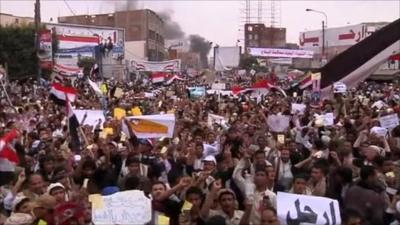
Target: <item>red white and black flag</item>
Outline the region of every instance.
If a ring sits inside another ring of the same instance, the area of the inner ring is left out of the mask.
[[[400,19],[397,20],[378,30],[371,35],[360,42],[354,45],[334,58],[323,67],[320,69],[321,77],[321,86],[322,96],[327,96],[332,90],[332,85],[336,82],[341,82],[347,85],[347,87],[354,87],[369,77],[384,62],[390,59],[391,56],[399,52],[400,40]]]
[[[50,92],[50,99],[52,99],[56,104],[65,106],[66,104],[67,98],[70,102],[74,102],[77,94],[77,90],[75,88],[71,87],[63,86],[62,84],[58,83],[53,83]]]

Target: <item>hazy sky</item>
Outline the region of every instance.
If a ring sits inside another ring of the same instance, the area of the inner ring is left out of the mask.
[[[372,22],[391,21],[400,18],[400,0],[390,1],[383,0],[379,1],[360,0],[356,1],[290,1],[282,0],[276,5],[280,5],[280,10],[281,26],[287,28],[287,41],[298,43],[299,32],[306,30],[320,29],[323,16],[319,14],[305,11],[306,8],[310,8],[323,11],[328,15],[328,27],[335,27],[364,22]],[[179,23],[186,34],[200,34],[209,40],[222,46],[231,46],[235,45],[237,40],[241,38],[239,29],[244,19],[243,9],[245,5],[245,1],[221,1],[223,0],[203,1],[199,0],[195,1],[190,0],[170,1],[157,1],[147,0],[138,2],[138,7],[143,8],[149,8],[155,11],[171,11],[173,19]],[[72,9],[76,14],[98,13],[105,13],[114,11],[115,3],[121,4],[121,1],[113,0],[106,1],[82,0],[66,0]],[[34,0],[0,0],[0,12],[4,13],[8,13],[20,16],[33,16],[34,8]],[[41,5],[42,21],[48,21],[51,17],[55,19],[59,16],[63,16],[72,15],[64,1],[56,0],[41,0]],[[263,1],[264,9],[265,9],[264,16],[266,19],[270,15],[267,8],[271,5],[270,1]],[[252,1],[251,3],[254,7],[258,1]],[[254,16],[258,15],[254,10]]]

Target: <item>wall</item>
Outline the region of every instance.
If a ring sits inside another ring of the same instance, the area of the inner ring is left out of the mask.
[[[15,25],[17,26],[31,24],[29,23],[34,23],[34,19],[29,17],[20,17],[9,14],[6,14],[0,13],[0,26],[4,26]]]
[[[146,42],[144,41],[129,41],[125,42],[125,59],[134,59],[147,60],[146,53]]]

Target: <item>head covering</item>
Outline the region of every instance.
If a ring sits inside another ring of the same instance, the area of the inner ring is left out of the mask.
[[[384,149],[381,148],[381,147],[374,145],[370,145],[368,148],[376,152],[378,155],[385,156],[385,152]]]
[[[47,193],[50,194],[51,191],[55,188],[61,188],[65,190],[65,187],[60,183],[53,183],[49,185],[47,189]]]
[[[31,215],[23,213],[14,213],[9,217],[7,218],[4,224],[5,225],[30,225],[34,222],[34,218]]]
[[[209,155],[207,156],[201,161],[206,162],[213,162],[216,166],[217,164],[216,159],[213,155]]]
[[[111,195],[120,191],[120,189],[116,186],[107,186],[109,187],[105,187],[102,191],[102,195],[107,196],[107,195]]]
[[[17,195],[14,199],[12,203],[12,211],[15,211],[18,205],[21,203],[25,200],[29,200],[30,199],[26,196],[22,195]]]
[[[236,195],[231,189],[223,188],[225,189],[220,189],[222,190],[218,191],[217,197],[218,195],[218,198],[220,198],[222,194],[229,193],[233,195],[235,200],[236,200]]]

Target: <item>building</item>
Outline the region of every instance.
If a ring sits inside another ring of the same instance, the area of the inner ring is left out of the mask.
[[[244,29],[245,39],[245,50],[249,47],[256,48],[286,48],[286,28],[267,27],[261,23],[250,23],[245,25]]]
[[[10,14],[0,13],[0,26],[19,26],[33,24],[34,22],[34,18],[28,17],[23,17],[15,16]]]
[[[164,60],[165,51],[164,44],[164,23],[160,16],[158,16],[154,11],[147,9],[142,10],[120,11],[108,14],[82,15],[61,17],[57,18],[59,23],[64,23],[86,25],[116,27],[125,29],[125,58],[138,58],[143,60],[156,61],[160,61]]]

